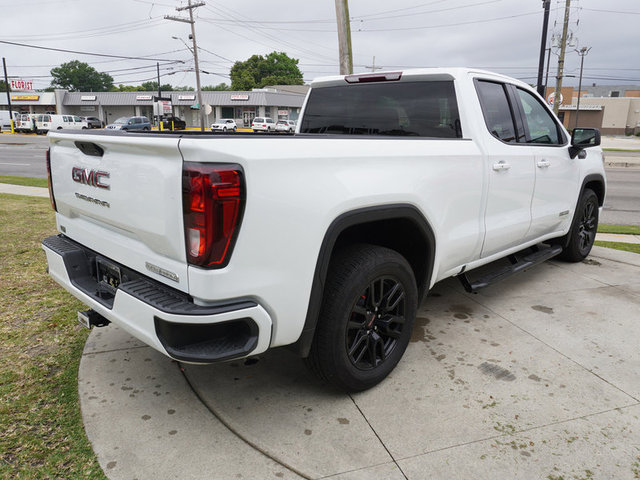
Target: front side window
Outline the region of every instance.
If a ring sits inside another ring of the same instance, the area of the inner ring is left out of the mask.
[[[461,138],[462,134],[453,81],[422,81],[414,82],[375,83],[315,88],[311,91],[307,104],[303,121],[300,129],[301,133],[389,136],[412,136],[436,138]]]
[[[544,144],[558,144],[563,143],[560,139],[559,130],[557,125],[550,113],[542,106],[539,100],[530,93],[524,90],[518,88],[517,91],[524,117],[524,120],[529,131],[529,143]]]
[[[507,143],[516,143],[516,136],[513,118],[504,84],[479,80],[475,83],[479,97],[486,125],[490,133],[495,137]]]

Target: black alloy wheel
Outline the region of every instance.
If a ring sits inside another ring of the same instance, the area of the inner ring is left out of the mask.
[[[567,235],[562,240],[567,243],[564,249],[558,258],[570,262],[579,262],[586,258],[589,254],[595,241],[599,218],[599,201],[597,195],[590,189],[586,188],[583,192],[578,202],[571,229]]]
[[[597,205],[593,202],[589,202],[584,205],[578,227],[579,247],[580,251],[589,251],[594,243],[598,221],[597,216]]]
[[[356,368],[363,370],[370,370],[379,366],[387,359],[396,347],[401,336],[405,321],[404,314],[406,301],[404,287],[393,277],[379,277],[369,284],[356,300],[355,304],[352,309],[346,332],[346,347],[349,359]]]
[[[397,252],[388,248],[364,244],[348,246],[334,255],[330,264],[323,294],[323,301],[309,356],[306,360],[309,367],[322,379],[345,391],[361,391],[372,387],[388,376],[400,360],[409,342],[417,309],[417,288],[412,268],[404,257]]]

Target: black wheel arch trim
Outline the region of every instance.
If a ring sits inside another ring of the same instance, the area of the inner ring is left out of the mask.
[[[433,230],[424,216],[416,207],[410,204],[394,204],[361,208],[346,212],[337,217],[330,225],[325,233],[319,252],[313,279],[308,308],[303,329],[299,338],[291,347],[300,356],[307,357],[312,343],[320,311],[330,261],[337,241],[340,236],[347,228],[379,221],[404,219],[409,221],[420,231],[426,243],[425,247],[428,251],[424,278],[420,279],[416,278],[420,301],[428,289],[433,271],[436,244]]]
[[[574,209],[574,213],[569,232],[565,237],[560,237],[563,241],[558,243],[564,248],[566,248],[570,240],[570,234],[577,220],[576,213],[577,215],[578,206],[583,193],[589,184],[597,183],[600,190],[594,192],[598,198],[599,207],[603,207],[606,194],[606,183],[604,177],[600,174],[588,174],[583,180],[576,201]]]
[[[585,176],[580,189],[580,194],[581,196],[585,189],[588,184],[597,183],[602,191],[594,191],[598,197],[600,207],[604,206],[604,202],[606,195],[606,183],[604,177],[600,174],[592,174]],[[575,206],[577,206],[580,197],[579,196]]]

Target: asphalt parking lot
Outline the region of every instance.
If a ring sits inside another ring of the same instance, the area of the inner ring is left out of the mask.
[[[300,360],[282,348],[255,359],[208,366],[182,365],[172,361],[112,326],[92,331],[80,367],[79,389],[85,427],[102,467],[110,479],[176,478],[211,479],[329,478],[343,480],[374,479],[631,479],[640,477],[640,353],[637,347],[640,336],[640,257],[636,254],[595,247],[590,258],[579,264],[550,261],[476,295],[467,294],[452,278],[437,285],[422,305],[411,344],[397,369],[381,385],[361,394],[347,395],[327,388],[308,373]]]

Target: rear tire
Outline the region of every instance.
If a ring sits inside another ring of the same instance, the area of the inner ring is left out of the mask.
[[[406,259],[396,252],[387,248],[369,245],[355,245],[338,253],[330,264],[322,305],[315,335],[307,362],[311,369],[322,379],[345,391],[361,391],[372,387],[382,381],[395,367],[403,355],[409,342],[417,308],[417,289],[413,272]]]
[[[599,203],[597,195],[590,189],[586,188],[582,193],[578,202],[571,229],[567,235],[561,239],[567,244],[562,253],[558,255],[559,259],[570,262],[580,262],[588,256],[593,246],[598,225],[599,211]]]

